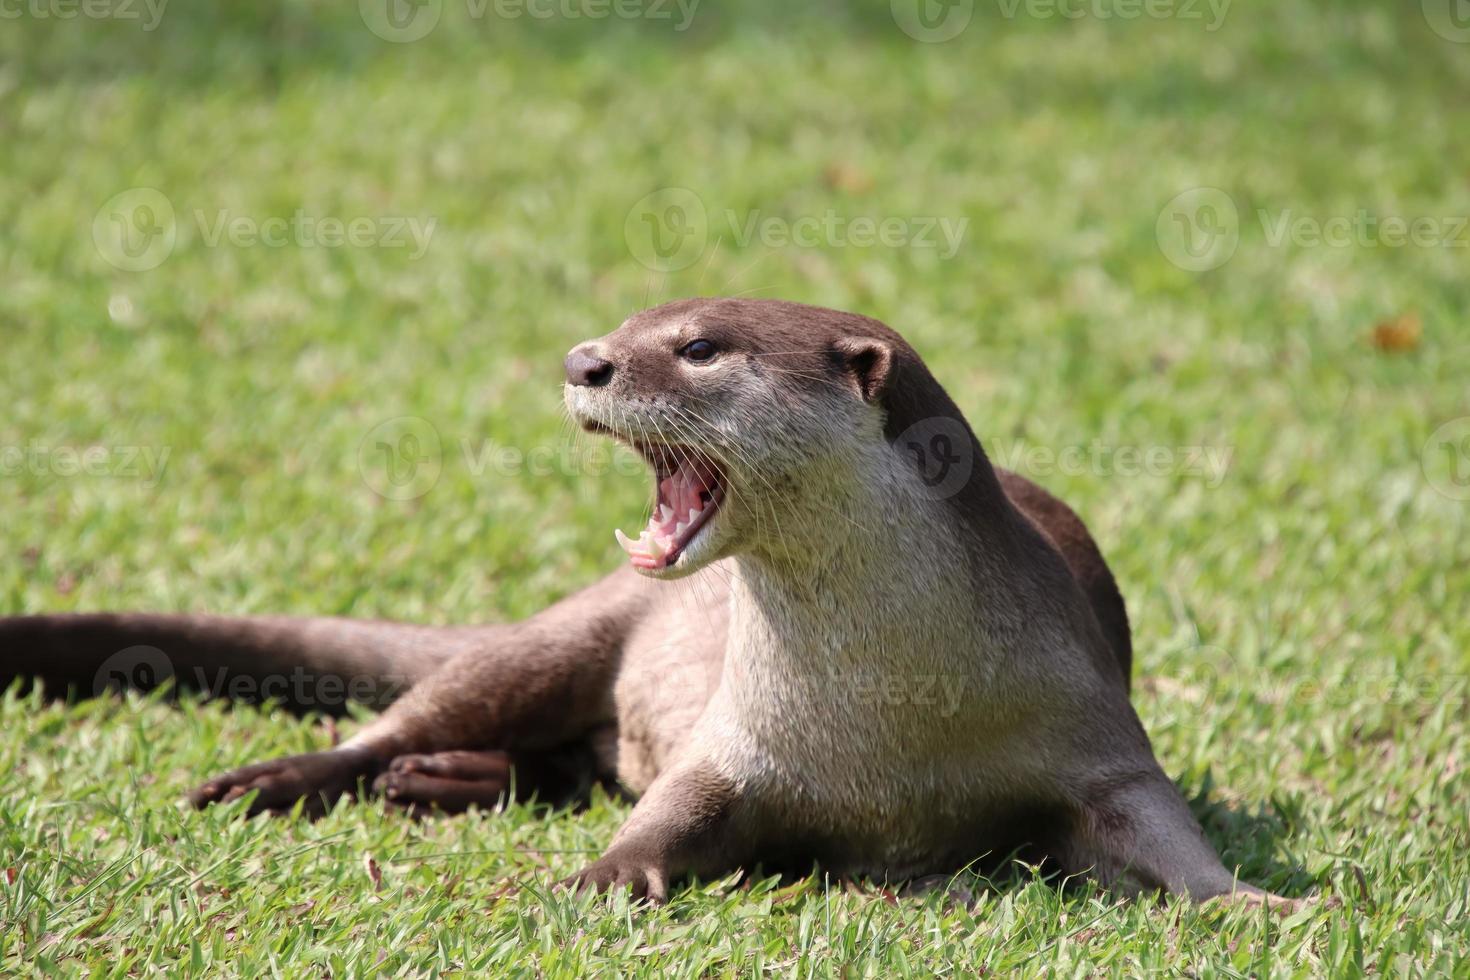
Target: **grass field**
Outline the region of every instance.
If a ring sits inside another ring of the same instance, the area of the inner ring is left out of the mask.
[[[1470,200],[1470,34],[1435,3],[1165,4],[1130,19],[1127,4],[975,3],[969,22],[915,20],[902,4],[736,4],[620,6],[638,16],[534,18],[517,6],[427,0],[414,20],[383,21],[370,3],[231,3],[94,8],[28,0],[0,23],[0,613],[118,608],[347,614],[444,623],[523,617],[620,561],[611,529],[640,522],[647,477],[591,457],[563,422],[558,387],[564,350],[655,301],[699,292],[775,296],[866,312],[893,324],[925,353],[994,456],[1063,495],[1088,519],[1121,579],[1136,632],[1135,700],[1161,759],[1243,879],[1320,902],[1286,919],[1177,904],[1125,904],[1086,886],[1066,893],[1022,870],[964,908],[823,882],[701,885],[654,912],[547,891],[606,843],[628,807],[606,799],[578,816],[527,809],[415,823],[365,803],[310,823],[186,811],[179,795],[207,772],[328,743],[325,723],[215,704],[103,699],[61,707],[10,694],[0,707],[0,973],[478,974],[1115,975],[1470,974]],[[373,447],[419,443],[392,471]]]

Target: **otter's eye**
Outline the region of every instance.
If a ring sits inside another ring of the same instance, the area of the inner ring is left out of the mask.
[[[711,341],[704,339],[696,339],[685,345],[679,352],[681,356],[690,361],[698,363],[710,361],[716,355],[716,347]]]

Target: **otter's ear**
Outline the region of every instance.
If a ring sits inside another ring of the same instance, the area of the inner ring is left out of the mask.
[[[855,387],[863,399],[870,403],[878,401],[886,391],[892,376],[894,367],[894,350],[889,343],[875,338],[849,337],[837,341],[834,345],[834,353],[844,374]]]

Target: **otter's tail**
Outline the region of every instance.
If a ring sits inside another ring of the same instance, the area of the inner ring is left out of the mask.
[[[470,647],[492,627],[436,627],[331,618],[249,617],[101,613],[0,618],[0,692],[17,680],[41,684],[49,695],[89,697],[125,687],[148,690],[172,680],[176,688],[247,702],[276,701],[296,712],[344,713],[349,700],[383,708],[453,655]]]

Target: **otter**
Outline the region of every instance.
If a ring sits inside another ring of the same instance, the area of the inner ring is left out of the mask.
[[[259,679],[297,667],[344,678],[397,678],[404,692],[353,737],[325,751],[262,762],[212,778],[189,795],[198,807],[244,798],[247,813],[321,807],[367,787],[416,812],[496,805],[515,788],[547,798],[575,798],[595,782],[617,784],[637,801],[604,854],[562,884],[665,902],[675,881],[756,867],[906,881],[955,872],[986,856],[1030,855],[1067,875],[1090,875],[1124,892],[1282,903],[1227,871],[1157,759],[1128,695],[1132,648],[1126,608],[1110,570],[1080,517],[1026,478],[993,466],[956,405],[901,335],[872,318],[782,301],[722,298],[675,301],[634,315],[609,335],[579,345],[565,357],[565,405],[580,427],[632,446],[654,472],[651,518],[635,537],[616,530],[627,566],[518,624],[436,629],[384,623],[121,614],[16,617],[0,621],[8,675],[38,677],[52,688],[85,686],[110,652],[144,643],[165,651],[178,681],[210,669]]]

